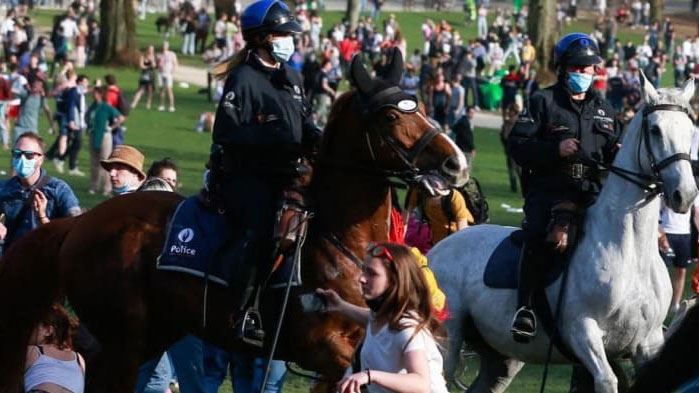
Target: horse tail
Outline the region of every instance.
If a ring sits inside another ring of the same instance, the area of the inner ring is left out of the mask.
[[[67,218],[54,221],[35,230],[20,239],[9,248],[0,262],[0,368],[0,393],[17,393],[23,391],[23,379],[25,368],[27,347],[34,329],[50,309],[54,302],[60,302],[62,293],[59,253],[63,241],[77,218]]]

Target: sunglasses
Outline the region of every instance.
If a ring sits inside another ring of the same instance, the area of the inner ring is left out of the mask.
[[[385,258],[391,262],[394,262],[394,258],[386,246],[379,244],[375,242],[371,242],[367,247],[366,252],[373,257]]]
[[[25,151],[18,149],[13,149],[11,153],[13,158],[19,158],[23,155],[26,159],[30,160],[34,159],[36,157],[42,156],[42,153],[35,152],[31,151]]]

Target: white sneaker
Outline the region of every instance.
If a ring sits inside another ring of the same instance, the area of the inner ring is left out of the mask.
[[[57,159],[59,158],[55,158],[54,157],[53,162],[57,171],[58,172],[62,174],[63,172],[64,174],[64,161]]]
[[[84,173],[77,168],[73,168],[75,169],[70,169],[68,172],[69,175],[83,177],[85,176],[85,173]]]
[[[158,109],[158,111],[165,111],[165,107],[163,106],[159,106]]]
[[[172,106],[169,108],[169,112],[175,112],[175,108],[176,107]]]

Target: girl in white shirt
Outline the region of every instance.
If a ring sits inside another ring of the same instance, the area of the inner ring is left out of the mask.
[[[317,293],[325,298],[325,312],[339,312],[356,322],[366,326],[366,336],[360,355],[362,371],[348,375],[338,383],[338,393],[360,393],[360,387],[366,385],[370,393],[448,393],[442,371],[442,357],[436,341],[444,337],[444,332],[432,310],[430,291],[422,272],[409,248],[401,245],[388,243],[371,243],[367,249],[367,255],[359,281],[368,309],[342,300],[334,290],[317,289]]]

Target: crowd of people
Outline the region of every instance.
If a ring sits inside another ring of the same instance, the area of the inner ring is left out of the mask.
[[[214,144],[250,146],[246,136],[230,135],[226,129],[249,127],[249,119],[232,117],[226,110],[226,103],[240,109],[245,116],[258,116],[247,109],[256,100],[272,99],[227,93],[264,88],[258,84],[271,83],[259,74],[284,63],[289,71],[282,77],[289,83],[302,85],[312,108],[311,116],[290,120],[288,142],[316,144],[353,55],[360,56],[376,76],[383,76],[392,48],[400,49],[406,65],[400,88],[418,97],[433,120],[449,133],[471,161],[476,155],[472,119],[484,104],[483,84],[497,75],[503,95],[499,105],[503,120],[502,139],[509,152],[510,187],[515,193],[522,174],[519,164],[529,168],[540,164],[522,146],[536,138],[536,132],[516,124],[522,109],[541,108],[547,104],[539,90],[536,50],[526,33],[528,8],[491,10],[484,1],[476,7],[478,36],[464,37],[445,20],[426,19],[420,28],[424,42],[411,54],[398,19],[393,13],[381,20],[379,11],[363,17],[355,30],[346,21],[327,26],[317,9],[299,1],[293,16],[294,25],[273,25],[274,38],[270,43],[254,28],[266,25],[269,11],[289,18],[292,12],[275,0],[259,0],[244,10],[238,1],[235,15],[222,14],[214,20],[207,11],[170,1],[163,35],[183,34],[182,55],[203,54],[211,64],[228,58],[210,71],[219,77],[214,98],[223,99],[217,113],[202,114],[201,129],[212,131]],[[159,89],[158,110],[175,112],[173,85],[179,59],[166,41],[158,51],[150,45],[141,56],[138,89],[129,105],[113,74],[94,81],[78,71],[91,62],[99,43],[99,25],[92,2],[74,2],[64,15],[57,17],[50,37],[36,37],[31,19],[22,9],[10,9],[0,27],[5,56],[0,65],[0,137],[6,150],[11,148],[14,175],[0,190],[0,237],[6,247],[31,230],[56,218],[79,215],[83,209],[67,183],[46,173],[42,166],[47,158],[64,174],[64,160],[69,160],[68,176],[84,176],[77,163],[84,133],[88,133],[90,194],[116,195],[145,190],[177,191],[177,165],[169,159],[158,160],[144,172],[145,157],[136,147],[125,144],[124,125],[130,112],[143,101],[150,110],[156,85]],[[360,367],[349,372],[337,388],[342,392],[354,392],[366,384],[371,392],[404,391],[407,385],[423,387],[431,392],[446,392],[439,347],[443,331],[430,306],[428,286],[410,248],[392,243],[370,245],[360,280],[367,308],[350,305],[332,291],[317,290],[326,303],[323,312],[338,312],[367,327]],[[607,11],[595,21],[591,35],[568,40],[560,51],[558,91],[581,82],[580,91],[565,91],[573,100],[586,101],[585,80],[592,85],[595,108],[620,115],[607,121],[618,134],[641,105],[640,70],[658,87],[671,61],[675,86],[699,74],[699,37],[687,37],[679,44],[669,17],[663,23],[646,19],[645,2],[634,0],[627,20]],[[74,322],[58,304],[37,327],[28,350],[26,388],[50,391],[56,381],[35,381],[34,373],[50,356],[63,362],[69,383],[58,385],[74,393],[81,393],[86,364],[70,347]],[[461,193],[427,193],[415,188],[408,198],[405,223],[415,216],[431,223],[430,247],[451,233],[476,223]],[[677,267],[673,308],[678,304],[691,252],[687,254],[685,236],[690,218],[664,213],[662,248]],[[547,195],[529,194],[525,207],[529,258],[540,255],[551,208],[550,178],[538,178]],[[240,378],[259,389],[259,373],[269,362],[261,358],[237,358],[214,347],[202,351],[213,362],[211,391],[217,391],[229,363],[242,375],[247,368],[249,376]],[[258,227],[277,201],[245,198],[235,189],[226,189],[240,205],[229,207],[239,222],[271,235],[267,228]],[[173,374],[165,354],[141,373],[138,391],[166,392]],[[513,328],[514,335],[527,340],[537,333],[527,293],[523,294]],[[618,22],[646,29],[642,42],[620,42],[616,36]],[[47,149],[37,127],[42,112],[48,116],[55,142]],[[561,140],[557,154],[565,158],[575,154],[580,147],[573,137]],[[283,364],[271,362],[278,373],[266,390],[280,390],[284,379]],[[566,7],[559,6],[559,24],[577,16],[574,1]],[[603,142],[605,158],[613,157],[616,140]],[[597,50],[598,55],[579,58],[580,45]],[[249,299],[243,299],[239,307],[246,318]],[[268,239],[255,239],[261,251],[268,245]],[[276,98],[280,105],[296,105],[285,98]],[[264,91],[278,93],[279,87],[271,84]],[[220,180],[214,170],[211,174],[211,185]],[[574,109],[565,108],[574,119],[580,115]],[[49,60],[45,50],[51,45],[54,57]],[[264,3],[268,8],[255,12],[254,6]],[[453,216],[445,214],[445,203],[450,206]],[[235,180],[250,186],[248,177]],[[534,279],[524,269],[525,281]],[[254,59],[240,55],[255,52]],[[589,37],[591,44],[580,44]]]

